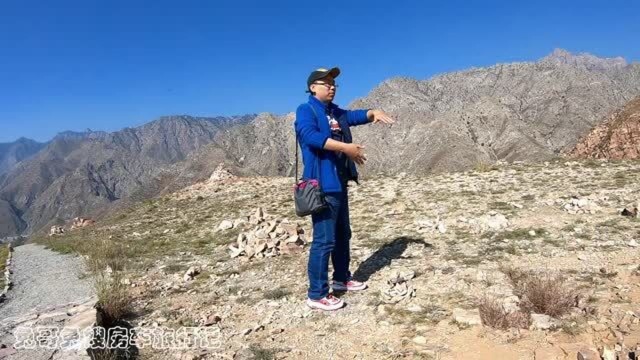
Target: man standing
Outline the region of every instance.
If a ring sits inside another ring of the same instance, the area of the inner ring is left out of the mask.
[[[366,160],[363,146],[352,143],[350,127],[370,123],[394,124],[394,120],[380,110],[343,110],[333,103],[337,88],[335,80],[341,72],[338,67],[330,69],[321,68],[312,72],[307,79],[307,91],[311,94],[307,102],[298,107],[294,124],[301,148],[304,167],[302,178],[307,179],[312,178],[319,179],[320,185],[325,194],[328,207],[320,213],[312,214],[313,236],[308,265],[309,284],[307,305],[312,308],[327,310],[337,310],[343,306],[344,302],[329,293],[328,265],[330,257],[334,268],[332,287],[334,291],[356,291],[366,289],[366,284],[353,280],[349,270],[351,233],[349,215],[347,181],[352,180],[358,182],[358,176],[355,164],[363,165]]]

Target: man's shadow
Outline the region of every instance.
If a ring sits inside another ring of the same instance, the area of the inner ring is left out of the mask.
[[[363,262],[360,265],[353,275],[354,280],[361,281],[366,281],[375,273],[385,267],[390,265],[393,260],[401,257],[404,252],[407,248],[409,244],[414,243],[422,244],[427,248],[432,248],[432,245],[421,239],[403,236],[401,236],[384,245]]]

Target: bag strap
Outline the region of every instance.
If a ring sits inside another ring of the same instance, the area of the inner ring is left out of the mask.
[[[295,165],[295,169],[294,180],[295,184],[297,184],[298,178],[298,149],[299,145],[298,140],[298,134],[296,130],[296,148]],[[311,104],[308,104],[312,111],[317,122],[319,121],[319,119],[317,115],[317,113],[314,108]],[[320,181],[321,176],[320,175],[320,170],[321,172],[319,159],[317,156],[318,170],[318,179],[316,180]]]

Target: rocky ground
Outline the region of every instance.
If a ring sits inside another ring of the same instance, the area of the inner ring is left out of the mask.
[[[291,178],[229,178],[197,184],[177,193],[140,204],[90,228],[40,240],[59,250],[88,249],[95,240],[112,242],[126,261],[125,273],[135,313],[129,321],[138,326],[200,326],[219,330],[221,347],[207,351],[141,351],[143,357],[155,359],[208,358],[292,358],[388,359],[405,358],[450,359],[575,359],[596,350],[608,358],[617,351],[627,356],[640,342],[640,288],[638,281],[640,219],[619,215],[624,207],[632,209],[638,202],[640,162],[571,161],[562,160],[539,164],[503,164],[477,167],[474,171],[417,177],[401,174],[394,177],[366,179],[349,189],[352,226],[352,270],[358,279],[367,281],[370,289],[357,293],[339,294],[348,305],[338,312],[312,311],[305,306],[307,249],[312,238],[310,220],[294,216]],[[535,313],[522,326],[495,330],[478,311],[488,299],[494,299],[508,314],[523,311],[525,299],[513,281],[514,273],[528,273],[554,280],[570,307],[563,315],[551,316]]]

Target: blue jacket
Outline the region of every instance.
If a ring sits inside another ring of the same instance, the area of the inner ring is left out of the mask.
[[[367,110],[343,110],[333,103],[325,104],[313,96],[309,96],[308,102],[300,105],[297,109],[294,125],[296,134],[300,145],[304,167],[302,179],[319,179],[321,187],[324,192],[339,192],[343,190],[337,171],[337,157],[334,151],[324,149],[325,143],[331,136],[331,130],[326,116],[327,108],[333,111],[334,116],[339,123],[344,135],[344,142],[351,143],[352,139],[349,127],[368,123]],[[357,172],[354,162],[349,159],[349,179],[357,181]],[[309,106],[312,106],[319,118],[318,120]]]

